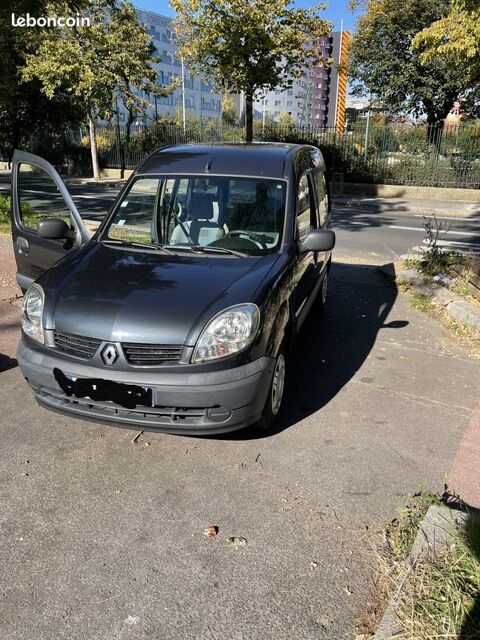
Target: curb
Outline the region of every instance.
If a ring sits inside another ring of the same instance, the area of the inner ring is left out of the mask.
[[[480,217],[478,206],[470,203],[457,203],[464,206],[466,210],[455,210],[451,211],[448,207],[428,206],[413,206],[392,202],[367,202],[361,198],[349,199],[344,199],[332,196],[332,207],[359,209],[368,210],[375,213],[396,212],[408,213],[412,215],[430,215],[435,214],[439,216],[458,217],[462,217],[475,219]]]
[[[422,276],[417,271],[411,270],[400,270],[396,275],[396,281],[402,283],[410,285],[417,293],[435,298],[439,304],[444,306],[447,312],[453,319],[464,323],[479,331],[480,331],[480,308],[458,296],[445,287],[438,285],[433,285],[425,283]]]
[[[74,177],[70,178],[62,178],[66,185],[78,186],[79,185],[104,186],[108,186],[118,188],[122,187],[125,183],[127,179],[122,179],[102,178],[98,180],[94,180],[93,178],[78,178]]]
[[[428,510],[418,532],[406,563],[411,569],[428,554],[436,555],[448,547],[452,541],[459,527],[466,522],[467,514],[452,510],[445,506],[431,505]],[[403,583],[397,589],[389,602],[374,636],[372,640],[389,640],[404,632],[399,618],[396,612],[396,606],[402,590]]]

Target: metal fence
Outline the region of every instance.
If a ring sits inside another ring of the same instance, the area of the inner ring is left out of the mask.
[[[281,126],[277,124],[262,125],[261,121],[254,121],[254,140],[261,141],[305,142],[319,146],[325,157],[329,172],[340,175],[344,181],[439,187],[473,188],[480,189],[480,122],[466,122],[454,126],[441,124],[435,127],[371,123],[369,127],[363,119],[341,134],[334,130],[311,127]],[[135,124],[128,132],[125,126],[106,126],[98,129],[97,144],[100,164],[102,168],[133,169],[154,150],[163,146],[191,142],[242,142],[246,132],[242,126],[226,126],[216,120],[190,123],[185,127],[159,121],[148,126]],[[67,172],[90,172],[90,156],[88,136],[78,131],[47,142],[38,136],[33,136],[26,148],[43,156]]]
[[[330,172],[342,174],[344,181],[425,186],[480,188],[480,123],[466,123],[454,126],[438,126],[429,128],[425,125],[412,126],[385,124],[374,124],[368,127],[363,121],[341,135],[334,129],[282,126],[274,124],[263,126],[261,122],[254,122],[254,140],[261,141],[305,142],[317,145],[322,149]],[[213,120],[185,127],[159,123],[147,128],[132,127],[128,146],[125,128],[107,127],[99,131],[99,152],[102,166],[114,168],[134,168],[152,151],[163,146],[188,142],[242,142],[245,132],[243,127],[222,126]]]

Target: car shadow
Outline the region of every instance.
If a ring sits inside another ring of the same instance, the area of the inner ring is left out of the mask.
[[[384,274],[391,270],[391,265],[379,266],[338,263],[333,263],[330,277],[327,304],[322,318],[314,308],[306,321],[289,355],[285,395],[275,430],[265,433],[253,427],[222,436],[227,439],[240,440],[268,437],[294,426],[300,421],[317,412],[329,403],[354,376],[370,353],[380,331],[391,331],[401,329],[409,324],[406,320],[386,321],[397,297],[397,288],[393,280]],[[366,378],[363,382],[372,382]]]
[[[0,352],[0,373],[16,367],[18,364],[16,359],[12,358],[5,354]]]

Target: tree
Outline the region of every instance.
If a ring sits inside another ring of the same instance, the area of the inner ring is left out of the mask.
[[[238,119],[236,108],[233,100],[228,93],[224,93],[222,100],[222,120],[224,124],[232,126],[235,125]]]
[[[357,32],[351,42],[349,73],[356,84],[354,94],[373,94],[380,107],[396,114],[408,112],[418,116],[426,113],[430,140],[433,140],[435,127],[441,127],[453,104],[465,88],[466,80],[460,68],[454,68],[437,55],[425,61],[420,50],[413,48],[412,40],[418,32],[445,16],[449,7],[449,0],[365,0],[365,13],[357,20]]]
[[[11,22],[12,13],[23,15],[28,12],[32,15],[39,16],[47,13],[47,0],[3,0],[0,9],[0,147],[7,158],[11,158],[15,148],[29,145],[33,131],[44,135],[53,130],[57,136],[66,129],[78,123],[81,115],[66,92],[59,92],[51,102],[41,91],[42,85],[37,79],[23,83],[19,82],[20,69],[25,65],[25,56],[36,51],[41,33],[46,29],[36,28],[13,28]],[[52,15],[72,15],[88,6],[88,0],[49,0],[48,9]]]
[[[95,179],[99,179],[99,166],[95,139],[96,122],[99,117],[108,119],[112,116],[114,95],[118,92],[128,109],[143,110],[148,102],[134,93],[132,87],[146,91],[155,90],[156,71],[152,67],[153,61],[151,40],[144,27],[138,25],[135,9],[126,2],[112,6],[101,0],[93,0],[89,12],[91,18],[89,27],[45,29],[37,51],[26,56],[26,64],[22,71],[22,78],[27,81],[37,78],[42,82],[44,94],[53,99],[60,91],[70,95],[88,123],[89,129],[93,172]]]
[[[480,0],[453,0],[448,14],[425,28],[414,37],[413,44],[420,52],[420,59],[426,64],[437,58],[442,58],[449,64],[450,68],[459,68],[470,85],[462,97],[463,106],[471,109],[478,105],[480,90]]]
[[[295,9],[289,0],[254,0],[250,2],[243,0],[170,0],[177,14],[174,27],[179,44],[179,52],[197,73],[204,73],[219,89],[245,94],[246,139],[249,143],[253,137],[253,99],[255,91],[290,87],[293,79],[301,76],[305,68],[319,63],[322,59],[318,45],[319,39],[328,33],[331,25],[319,16],[321,5],[308,9]]]
[[[293,129],[295,126],[295,122],[292,116],[289,112],[282,111],[279,117],[279,121],[278,121],[280,126],[286,129]]]

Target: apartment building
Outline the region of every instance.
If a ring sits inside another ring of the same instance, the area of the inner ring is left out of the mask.
[[[347,76],[344,66],[347,62],[350,37],[350,32],[341,30],[331,33],[320,42],[321,63],[311,68],[306,68],[302,77],[294,81],[291,89],[276,90],[258,94],[254,105],[256,117],[270,116],[277,121],[283,111],[291,115],[296,124],[306,126],[316,126],[324,128],[337,128],[343,131],[345,126],[345,112],[347,88]],[[327,64],[327,60],[333,60],[333,64]]]
[[[153,65],[157,72],[157,83],[165,86],[171,84],[175,76],[181,79],[182,73],[182,63],[178,54],[172,31],[172,19],[153,12],[137,9],[139,22],[144,24],[161,59],[159,63]],[[221,94],[214,91],[212,83],[200,76],[193,76],[190,72],[187,65],[184,65],[185,109],[187,115],[194,115],[203,119],[220,118],[221,112]],[[138,117],[139,121],[151,122],[158,116],[166,115],[173,116],[177,110],[182,110],[183,106],[182,86],[177,86],[171,94],[166,97],[161,97],[141,91],[137,94],[149,103],[144,115]],[[120,104],[119,113],[120,122],[124,122],[127,117],[127,112],[124,106]]]

